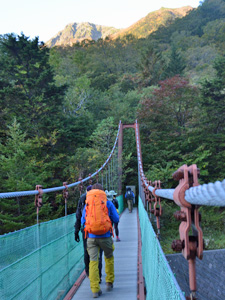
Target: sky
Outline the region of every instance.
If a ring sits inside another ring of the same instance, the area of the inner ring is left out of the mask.
[[[199,6],[199,0],[110,0],[112,1],[104,0],[0,0],[0,34],[14,33],[19,35],[23,32],[25,36],[32,38],[38,36],[40,41],[46,42],[60,31],[64,29],[67,24],[72,23],[89,22],[97,25],[112,26],[116,28],[127,28],[151,12],[160,9],[161,7],[172,8],[177,8],[189,5],[195,8]]]

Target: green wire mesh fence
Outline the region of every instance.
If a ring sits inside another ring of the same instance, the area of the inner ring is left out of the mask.
[[[63,299],[71,287],[78,278],[84,269],[83,254],[83,242],[75,243],[74,238],[74,226],[76,218],[75,213],[58,219],[42,223],[11,233],[0,236],[0,300],[27,300],[25,299],[40,300]],[[124,207],[123,202],[123,196],[118,196],[119,208],[119,214],[123,211]],[[80,238],[82,240],[81,231]]]
[[[142,256],[143,274],[145,278],[145,284],[147,292],[146,300],[160,300],[164,299],[175,300],[183,300],[185,299],[182,292],[179,287],[175,278],[167,262],[165,257],[149,219],[146,210],[145,210],[141,199],[139,197],[139,203],[138,208],[141,231],[142,249]]]
[[[74,233],[75,214],[23,229],[22,230],[7,234],[0,237],[0,300],[23,300],[28,299],[37,300],[44,299],[48,300],[55,299],[63,299],[67,292],[78,278],[84,269],[83,256],[83,246],[82,242],[78,243],[74,243]]]

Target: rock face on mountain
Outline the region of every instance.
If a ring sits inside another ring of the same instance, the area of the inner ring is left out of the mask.
[[[176,18],[182,18],[193,8],[189,6],[176,9],[162,8],[154,12],[149,13],[148,15],[140,20],[129,27],[125,29],[117,29],[113,27],[108,27],[94,24],[86,22],[84,23],[72,23],[67,25],[63,30],[59,32],[45,44],[49,47],[58,46],[71,46],[75,43],[80,42],[85,39],[92,40],[97,40],[103,38],[109,37],[113,39],[127,35],[131,34],[138,38],[145,38],[150,34],[155,31],[161,26],[165,26],[170,23]]]
[[[48,47],[59,46],[64,46],[68,45],[72,46],[75,42],[80,42],[85,39],[93,40],[97,40],[113,34],[119,31],[120,30],[113,27],[107,27],[86,22],[84,23],[73,23],[69,24],[61,31],[57,33],[54,37],[49,40],[46,44]]]

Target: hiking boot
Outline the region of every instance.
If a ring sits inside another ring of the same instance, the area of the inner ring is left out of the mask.
[[[107,282],[106,283],[106,289],[107,291],[111,291],[113,288],[113,283]]]
[[[97,291],[99,292],[93,293],[93,298],[97,298],[102,295],[102,291],[101,290]]]

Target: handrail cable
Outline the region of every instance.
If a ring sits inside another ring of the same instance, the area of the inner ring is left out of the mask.
[[[185,200],[191,204],[195,205],[218,206],[223,207],[225,206],[225,178],[222,182],[218,181],[214,183],[210,183],[192,187],[185,191]],[[135,129],[136,133],[136,137],[138,161],[139,168],[141,177],[145,186],[151,192],[155,189],[148,185],[145,175],[144,175],[142,163],[140,151],[139,138],[139,133],[137,129],[137,120]],[[174,201],[174,193],[175,189],[158,189],[154,191],[156,195]]]
[[[110,153],[108,157],[102,166],[95,172],[84,179],[82,179],[82,182],[84,182],[88,181],[89,180],[93,177],[97,175],[99,172],[103,170],[110,160],[113,154],[117,144],[120,130],[121,124],[121,120],[119,123],[118,130],[115,142],[111,152]],[[39,194],[39,191],[37,190],[33,190],[29,191],[18,191],[14,192],[0,193],[0,199],[5,198],[21,197],[24,196],[35,195]],[[66,187],[65,186],[61,186],[59,187],[47,188],[42,190],[42,194],[47,193],[59,191],[66,189]],[[78,185],[81,183],[81,181],[77,181],[79,182],[72,183],[67,185],[67,188],[70,188]]]

